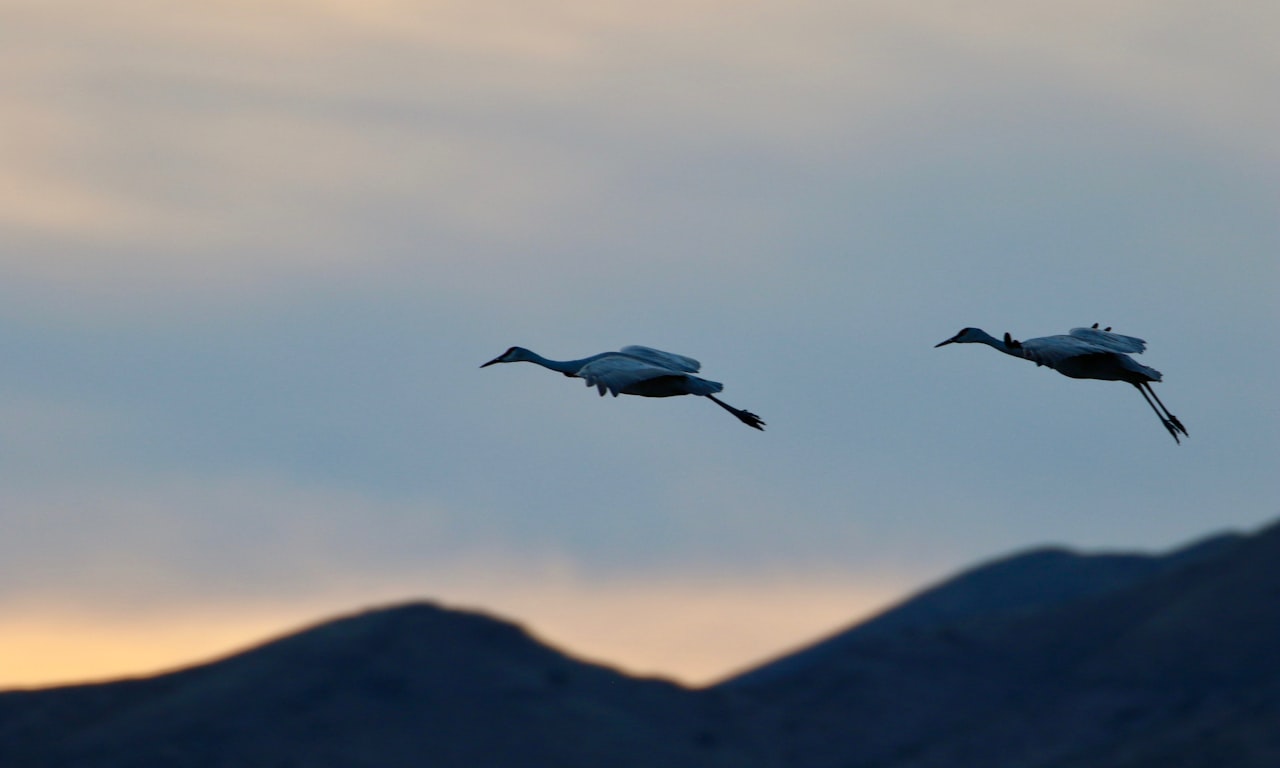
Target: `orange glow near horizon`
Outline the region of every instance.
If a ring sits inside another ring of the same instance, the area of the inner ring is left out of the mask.
[[[481,588],[464,599],[440,601],[450,607],[479,610],[520,624],[540,640],[574,656],[636,674],[670,678],[689,685],[705,685],[820,638],[874,612],[890,602],[891,590],[860,590],[838,582],[803,583],[736,586],[715,584],[616,585],[609,587],[560,584],[523,586],[490,596]],[[360,605],[345,601],[219,607],[211,610],[160,609],[140,615],[78,616],[65,611],[12,612],[0,621],[0,690],[92,682],[151,675],[221,658],[305,627],[367,608],[417,599],[402,595]]]

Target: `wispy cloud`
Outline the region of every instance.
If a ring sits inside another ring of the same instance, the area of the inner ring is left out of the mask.
[[[1122,11],[1099,4],[1067,18],[1009,3],[975,15],[946,6],[819,5],[802,14],[778,4],[731,10],[717,3],[605,10],[568,2],[541,8],[536,19],[517,3],[307,4],[279,2],[184,9],[139,1],[133,14],[76,2],[8,11],[15,44],[6,54],[17,97],[6,103],[5,222],[21,242],[58,244],[57,259],[46,248],[6,249],[0,268],[91,293],[122,281],[136,291],[196,291],[327,274],[337,282],[359,273],[467,276],[445,282],[473,290],[497,267],[527,285],[551,264],[588,273],[603,259],[613,271],[628,261],[604,255],[618,235],[658,237],[646,257],[671,268],[661,254],[677,244],[650,225],[657,220],[686,238],[711,225],[735,247],[699,250],[699,259],[729,267],[752,256],[752,224],[762,207],[727,194],[779,183],[792,193],[833,163],[857,174],[903,172],[942,153],[1010,151],[1010,135],[991,131],[992,113],[1010,96],[1022,104],[999,119],[1038,152],[1035,134],[1065,117],[1067,129],[1105,133],[1121,100],[1136,133],[1155,120],[1174,133],[1206,127],[1223,150],[1250,136],[1251,156],[1276,158],[1275,132],[1251,128],[1275,122],[1258,80],[1278,63],[1255,31],[1268,25],[1219,20],[1233,35],[1192,36],[1204,19],[1154,6]],[[1073,99],[1073,115],[1060,115],[1051,98]]]

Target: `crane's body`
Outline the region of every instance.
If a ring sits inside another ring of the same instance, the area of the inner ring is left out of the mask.
[[[630,345],[616,352],[606,352],[575,360],[559,361],[546,358],[522,347],[511,347],[506,352],[481,366],[485,367],[498,363],[531,362],[570,377],[583,378],[587,386],[595,386],[601,396],[625,394],[646,397],[663,397],[694,395],[706,397],[747,425],[762,431],[765,423],[756,415],[729,405],[713,396],[723,390],[723,384],[693,375],[700,370],[701,364],[695,359],[639,345]]]
[[[1090,328],[1074,328],[1067,334],[1016,341],[1006,332],[1002,341],[977,328],[965,328],[951,338],[936,345],[940,347],[952,343],[983,343],[1007,354],[1051,368],[1070,378],[1123,381],[1135,386],[1155,411],[1176,442],[1180,443],[1179,434],[1190,435],[1182,423],[1164,407],[1149,384],[1162,381],[1162,373],[1134,360],[1128,355],[1143,353],[1147,343],[1140,338],[1113,333],[1109,329],[1099,330],[1096,324]]]

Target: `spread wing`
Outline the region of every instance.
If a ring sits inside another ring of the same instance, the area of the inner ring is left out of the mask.
[[[1069,331],[1069,336],[1092,345],[1099,351],[1136,354],[1144,352],[1146,348],[1146,342],[1142,339],[1092,328],[1074,328]]]
[[[578,370],[576,375],[585,380],[587,385],[596,387],[602,397],[608,391],[616,397],[626,388],[655,378],[672,376],[683,377],[684,373],[664,365],[657,365],[639,357],[628,354],[611,354],[588,363]],[[694,370],[698,369],[695,361],[688,361],[694,363]],[[627,350],[636,348],[628,346]]]
[[[1024,340],[1015,353],[1040,365],[1045,365],[1061,370],[1063,364],[1070,360],[1077,360],[1089,356],[1112,357],[1141,352],[1145,349],[1145,342],[1140,339],[1088,328],[1077,328],[1066,334]]]
[[[700,362],[692,358],[639,345],[631,345],[620,349],[620,353],[665,368],[670,372],[697,373],[701,368]]]
[[[1045,365],[1056,368],[1062,363],[1075,357],[1097,354],[1110,354],[1106,349],[1070,335],[1055,335],[1051,336],[1028,339],[1022,342],[1015,353],[1039,365]]]

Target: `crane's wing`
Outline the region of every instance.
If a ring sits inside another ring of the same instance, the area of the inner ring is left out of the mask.
[[[1129,362],[1124,366],[1134,370],[1141,368],[1143,372],[1151,371],[1127,357],[1127,353],[1143,351],[1145,343],[1140,339],[1089,329],[1074,329],[1071,333],[1024,340],[1014,353],[1039,365],[1045,365],[1063,371],[1063,365],[1070,361],[1077,367],[1081,364],[1080,359],[1092,356],[1111,358],[1118,357]],[[1093,337],[1098,334],[1107,337],[1099,341]]]
[[[1069,331],[1070,337],[1083,341],[1098,348],[1098,351],[1105,351],[1121,353],[1143,353],[1146,348],[1146,342],[1142,339],[1092,328],[1074,328]]]
[[[639,345],[632,345],[621,348],[620,353],[669,369],[668,372],[675,371],[690,373],[695,373],[699,371],[701,366],[699,361],[688,357]]]
[[[1108,353],[1106,349],[1079,338],[1069,335],[1055,335],[1024,340],[1015,353],[1039,365],[1045,365],[1055,368],[1061,363],[1072,358],[1093,354]]]
[[[602,397],[608,391],[616,397],[627,387],[660,377],[684,377],[685,373],[672,369],[665,365],[656,365],[633,355],[627,354],[612,354],[587,363],[577,371],[576,376],[584,379],[587,385],[596,387]]]

